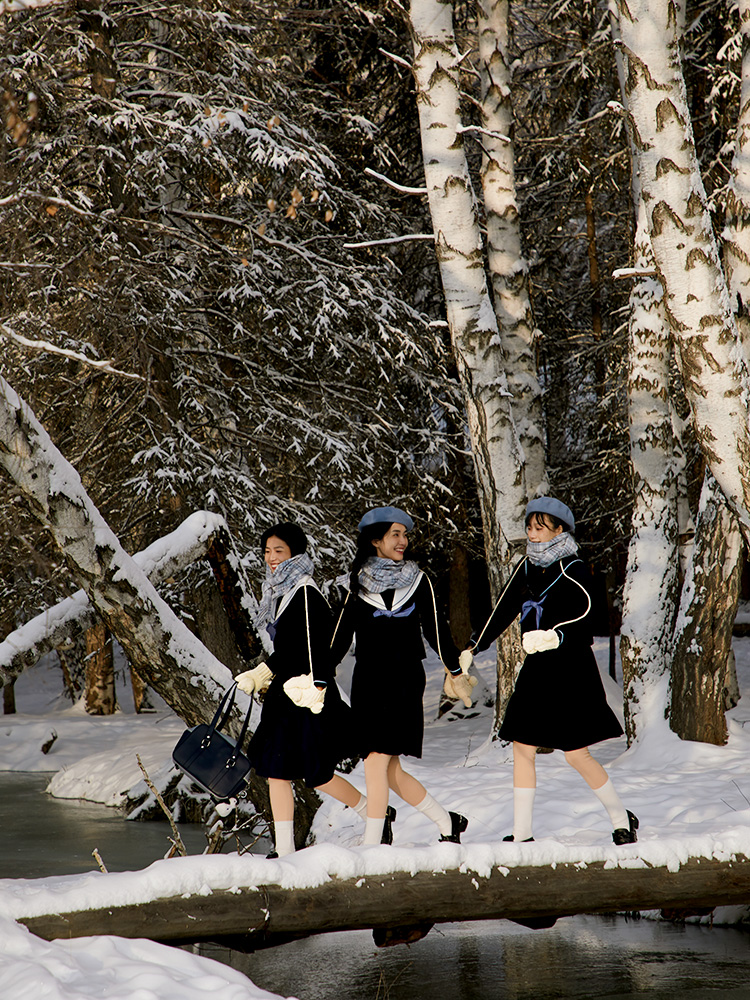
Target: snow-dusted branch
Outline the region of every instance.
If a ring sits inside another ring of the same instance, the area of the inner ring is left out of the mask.
[[[32,340],[16,333],[5,324],[0,323],[0,336],[12,341],[20,346],[34,350],[57,355],[63,357],[80,362],[96,370],[140,381],[145,381],[142,376],[114,368],[111,360],[94,360],[81,353],[67,349],[58,347],[47,341]]]
[[[409,234],[397,237],[354,243],[344,243],[343,247],[347,249],[354,249],[412,241],[417,240],[435,240],[435,233],[428,234]]]
[[[0,645],[0,680],[6,685],[47,652],[62,645],[92,626],[96,620],[96,614],[84,590],[79,591],[35,617],[8,635]],[[227,528],[222,516],[209,512],[200,511],[191,515],[175,530],[134,555],[133,560],[154,584],[166,580],[195,561],[204,557],[217,531]]]
[[[427,195],[427,187],[410,187],[402,185],[379,173],[371,168],[367,167],[364,172],[369,175],[383,182],[395,190],[401,193],[413,195]]]
[[[456,131],[459,133],[477,133],[497,140],[506,143],[511,143],[511,138],[505,134],[474,125],[465,126],[463,125],[458,125]]]

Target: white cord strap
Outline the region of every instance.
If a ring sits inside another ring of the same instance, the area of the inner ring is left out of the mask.
[[[510,585],[513,581],[520,568],[525,565],[528,557],[524,557],[517,565],[510,578],[504,587],[493,608],[492,612],[488,618],[486,623],[478,637],[471,645],[471,649],[475,650],[481,641],[482,637],[487,629],[492,618]]]
[[[583,585],[565,572],[565,566],[561,563],[561,570],[563,575],[570,581],[576,584],[583,592],[587,600],[587,606],[585,612],[576,618],[561,622],[554,626],[554,630],[562,627],[568,624],[572,624],[581,620],[587,616],[591,608],[592,604],[590,595]],[[572,562],[578,562],[582,560],[575,560]],[[568,564],[572,565],[573,563]]]

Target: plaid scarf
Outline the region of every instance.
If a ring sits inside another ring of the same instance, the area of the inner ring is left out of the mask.
[[[367,559],[359,573],[359,581],[361,586],[370,593],[378,594],[390,589],[396,589],[406,587],[413,583],[420,572],[417,562],[405,560],[400,561],[374,556]]]
[[[262,585],[262,594],[255,620],[257,628],[261,629],[271,623],[275,617],[276,602],[294,587],[305,576],[312,575],[314,568],[312,560],[307,553],[302,553],[283,561],[277,567],[274,573],[267,564],[265,580]]]
[[[567,556],[574,555],[578,552],[578,546],[573,536],[565,531],[546,542],[536,542],[527,541],[527,548],[526,553],[527,557],[532,564],[543,567],[548,567],[553,563]]]

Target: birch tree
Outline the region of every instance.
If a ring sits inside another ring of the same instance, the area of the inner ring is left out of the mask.
[[[648,210],[650,232],[657,271],[665,293],[665,304],[676,339],[678,361],[700,446],[714,475],[747,536],[750,531],[750,435],[747,416],[748,365],[739,347],[738,328],[732,310],[703,186],[693,138],[680,61],[677,4],[652,0],[616,0],[622,42],[628,61],[627,99],[637,150],[637,167]]]
[[[492,593],[497,597],[507,577],[513,546],[524,537],[524,511],[527,495],[524,460],[512,409],[501,336],[484,273],[484,248],[479,226],[476,201],[463,144],[460,105],[460,62],[453,31],[452,2],[441,0],[411,0],[410,17],[414,48],[413,70],[416,86],[426,185],[449,327],[467,413],[484,530],[486,556]],[[520,645],[511,630],[498,639],[498,691],[495,719],[502,718],[520,659]]]

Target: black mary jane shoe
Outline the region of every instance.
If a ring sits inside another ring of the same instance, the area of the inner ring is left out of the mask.
[[[623,828],[618,828],[613,831],[612,835],[612,839],[615,845],[623,845],[637,842],[637,830],[639,826],[639,820],[633,813],[628,810],[627,813],[629,824],[629,829]]]
[[[381,838],[381,844],[392,845],[393,841],[393,832],[392,825],[396,818],[397,813],[395,808],[389,805],[387,808],[383,826],[383,830]]]
[[[446,842],[461,843],[461,835],[467,828],[468,824],[468,820],[460,814],[450,811],[449,814],[452,826],[451,833],[447,835],[440,835],[439,842]]]
[[[515,842],[515,838],[514,838],[513,834],[503,837],[503,842]],[[529,837],[519,842],[533,842],[535,838]]]

